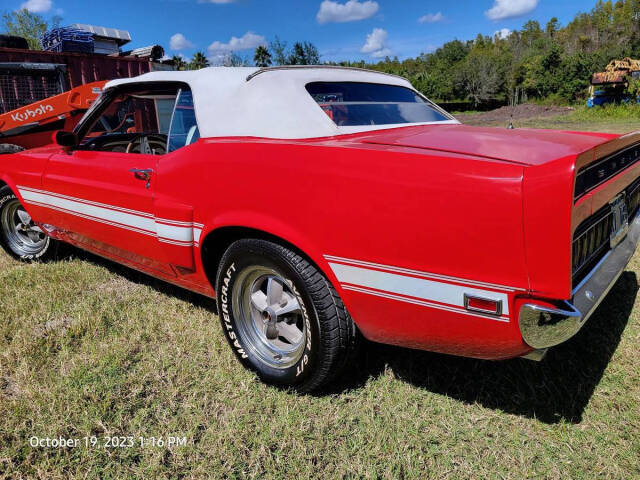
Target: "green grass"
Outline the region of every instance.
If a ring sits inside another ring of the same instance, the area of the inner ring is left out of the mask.
[[[610,104],[600,107],[588,108],[584,106],[577,107],[575,111],[570,114],[571,118],[577,121],[583,121],[622,120],[640,121],[640,105],[636,104]]]
[[[578,106],[572,112],[551,117],[535,118],[530,118],[522,120],[514,120],[514,127],[519,128],[534,128],[581,131],[592,131],[612,133],[625,133],[640,130],[640,105],[608,105],[603,107],[589,108]],[[485,122],[481,119],[471,121],[470,124],[502,128],[509,123],[509,118],[498,121]],[[465,122],[464,115],[460,115],[461,120]]]
[[[568,114],[549,118],[537,119],[530,119],[517,122],[516,127],[543,128],[569,130],[598,131],[612,133],[625,133],[640,130],[640,106],[636,105],[606,105],[608,106],[594,108],[578,107],[572,112]]]
[[[302,396],[265,386],[237,363],[221,332],[212,302],[100,259],[77,253],[76,258],[43,264],[22,265],[0,252],[0,478],[314,478],[350,478],[547,479],[640,478],[640,312],[637,298],[640,255],[636,257],[586,327],[568,343],[551,350],[542,364],[521,360],[488,362],[368,344],[345,378],[324,396]],[[188,445],[178,447],[41,449],[29,447],[29,437],[128,435],[150,437],[187,436]]]
[[[551,351],[542,364],[521,360],[486,362],[368,344],[347,377],[325,396],[301,396],[262,385],[237,363],[225,342],[211,302],[90,256],[40,265],[24,265],[0,255],[0,478],[117,478],[140,476],[151,478],[207,477],[302,478],[632,478],[640,476],[640,353],[640,321],[636,301],[640,260],[637,256],[605,302],[578,337]],[[39,449],[28,446],[30,436],[81,438],[88,435],[187,436],[188,445],[176,448],[70,449]]]
[[[460,111],[454,110],[449,112],[450,113],[455,116],[460,115],[468,115],[481,114],[486,112],[479,110],[468,110]]]

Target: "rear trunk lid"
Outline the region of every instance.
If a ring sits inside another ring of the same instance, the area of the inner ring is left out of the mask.
[[[620,195],[629,214],[633,216],[640,206],[640,132],[621,136],[613,134],[523,129],[480,128],[462,125],[430,125],[394,129],[357,136],[358,142],[402,148],[420,149],[427,153],[443,152],[512,163],[527,167],[523,179],[524,228],[530,288],[540,298],[570,299],[573,289],[607,251],[610,237],[616,234],[611,215],[616,204],[612,204]]]
[[[378,131],[374,133],[360,136],[359,140],[364,143],[414,148],[469,155],[531,166],[540,165],[556,159],[579,155],[619,136],[611,134],[555,131],[551,130],[489,128],[455,125],[429,125]]]

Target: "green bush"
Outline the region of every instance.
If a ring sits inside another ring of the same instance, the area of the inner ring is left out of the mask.
[[[342,65],[365,67],[407,77],[422,92],[431,98],[446,102],[469,101],[474,105],[481,106],[497,101],[507,105],[512,98],[519,103],[536,100],[556,104],[567,104],[586,101],[592,74],[603,70],[612,59],[628,57],[640,58],[640,28],[638,24],[639,0],[598,0],[591,12],[578,14],[565,26],[561,26],[557,18],[552,18],[544,27],[537,21],[528,21],[522,27],[511,32],[506,37],[478,35],[474,40],[449,42],[432,52],[404,60],[386,58],[375,64],[360,62],[341,62]]]
[[[573,120],[580,120],[586,122],[604,120],[640,120],[640,105],[633,103],[626,104],[610,104],[599,107],[587,108],[583,106],[577,107],[575,112],[571,114]]]

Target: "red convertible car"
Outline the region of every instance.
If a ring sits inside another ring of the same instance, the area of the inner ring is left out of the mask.
[[[55,145],[0,157],[0,225],[2,244],[17,258],[32,260],[52,255],[54,242],[64,241],[198,293],[216,298],[222,327],[237,357],[265,381],[307,391],[320,388],[350,365],[359,334],[372,341],[484,359],[541,358],[547,349],[571,338],[584,324],[628,264],[639,238],[640,134],[618,135],[591,133],[466,127],[419,93],[405,79],[381,73],[336,67],[278,67],[274,68],[210,68],[192,72],[158,72],[111,82],[72,132],[57,132]]]

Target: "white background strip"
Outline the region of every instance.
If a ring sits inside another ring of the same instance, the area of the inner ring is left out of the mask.
[[[194,227],[190,223],[177,221],[173,224],[158,223],[165,220],[155,220],[151,214],[122,209],[103,204],[87,203],[83,200],[70,197],[64,197],[30,189],[19,188],[20,193],[27,204],[29,203],[57,210],[91,220],[100,221],[114,226],[133,230],[142,233],[177,242],[183,246],[191,246],[194,240],[198,243],[202,230]]]
[[[503,315],[509,315],[509,307],[508,296],[503,293],[493,292],[476,288],[467,287],[396,274],[335,263],[330,263],[331,268],[340,282],[408,296],[433,301],[464,308],[464,294],[498,301],[502,301]]]

